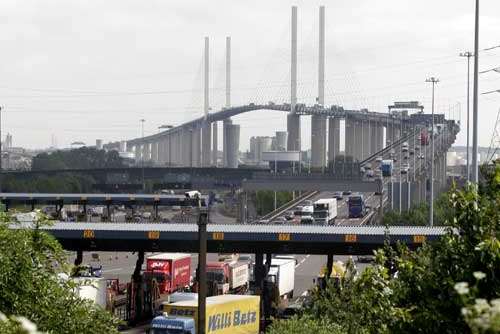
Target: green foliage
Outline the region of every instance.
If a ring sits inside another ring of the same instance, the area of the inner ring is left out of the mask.
[[[429,224],[429,207],[428,203],[422,203],[408,210],[400,213],[395,209],[384,214],[382,224],[389,226],[425,226]],[[449,201],[449,194],[445,193],[437,198],[434,203],[434,225],[439,226],[446,225],[447,221],[452,219],[454,214],[454,210]]]
[[[256,206],[257,214],[261,216],[266,214],[274,210],[274,191],[256,191]],[[277,208],[287,203],[292,200],[292,192],[285,192],[281,191],[276,193],[277,199]]]
[[[82,147],[82,148],[65,151],[58,151],[50,153],[43,153],[39,154],[33,158],[32,166],[32,170],[50,170],[73,169],[111,168],[117,168],[124,167],[123,159],[120,158],[118,152],[114,151],[107,152],[103,150],[99,150],[92,148]]]
[[[308,322],[316,322],[318,326],[325,321],[340,327],[342,333],[500,333],[500,210],[500,161],[485,174],[486,180],[478,192],[473,186],[461,191],[454,190],[441,200],[445,217],[440,217],[449,226],[447,234],[438,242],[427,244],[413,252],[402,244],[394,249],[387,247],[376,252],[376,264],[357,276],[352,268],[348,269],[345,277],[336,281],[330,280],[326,289],[313,292],[313,304],[304,313]],[[287,333],[287,322],[276,322],[273,326],[273,334]],[[300,324],[301,320],[296,318],[295,322]]]
[[[341,326],[332,323],[327,319],[325,318],[317,320],[309,316],[304,316],[300,318],[295,316],[292,319],[284,321],[282,320],[278,320],[272,323],[270,327],[267,329],[266,333],[271,334],[279,334],[283,333],[292,334],[306,334],[310,333],[317,334],[341,334],[346,332],[341,330]]]
[[[70,281],[59,279],[57,274],[68,271],[64,253],[59,244],[53,237],[37,229],[17,229],[13,230],[8,228],[9,217],[2,213],[0,220],[0,311],[13,319],[14,315],[25,317],[37,324],[40,331],[52,333],[116,333],[117,321],[111,314],[99,307],[94,305],[89,301],[78,298],[73,292],[75,285]],[[22,333],[17,328],[15,321],[11,320],[0,324],[1,332]],[[46,220],[39,223],[45,224]]]
[[[23,192],[70,193],[87,193],[92,192],[92,185],[96,183],[94,179],[91,176],[72,173],[61,173],[56,176],[44,175],[34,175],[30,177],[20,178],[15,175],[6,175],[3,180],[3,184],[2,189],[6,192]]]

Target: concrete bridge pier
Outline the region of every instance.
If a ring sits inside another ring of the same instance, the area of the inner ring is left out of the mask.
[[[212,135],[213,139],[212,156],[212,162],[213,166],[217,167],[218,163],[218,122],[216,121],[212,123]]]
[[[363,120],[362,123],[361,130],[362,138],[362,142],[363,154],[362,159],[366,159],[369,156],[373,154],[371,150],[370,139],[370,132],[369,121],[367,120]]]
[[[192,167],[200,167],[201,159],[201,129],[197,127],[192,130],[191,137],[191,144],[192,142],[191,151],[192,156],[191,159],[192,163]]]
[[[158,141],[155,141],[151,143],[151,160],[154,162],[152,163],[157,163],[159,162],[158,155]]]
[[[203,125],[202,132],[202,167],[210,167],[211,165],[212,153],[211,154],[212,138],[212,128],[210,123],[206,121]]]
[[[301,133],[300,124],[300,115],[293,113],[289,113],[287,116],[287,130],[288,134],[287,145],[287,150],[292,151],[296,151],[301,150],[300,133]]]
[[[339,142],[340,144],[340,120],[337,118],[329,118],[328,121],[328,162],[333,162],[339,154],[340,148]]]
[[[351,156],[354,160],[356,157],[355,148],[355,144],[354,140],[355,136],[355,122],[352,120],[346,117],[345,122],[345,152],[346,156]]]
[[[226,143],[226,153],[225,153],[227,161],[227,168],[238,168],[239,159],[238,154],[239,150],[240,124],[226,124],[226,132],[227,136]]]
[[[325,160],[326,148],[326,116],[320,115],[312,115],[311,122],[311,167],[316,168],[320,168],[325,166],[326,158]]]

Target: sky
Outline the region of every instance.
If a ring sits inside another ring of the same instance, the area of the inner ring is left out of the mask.
[[[387,112],[387,106],[395,101],[420,101],[429,113],[431,109],[431,85],[424,80],[432,76],[440,79],[436,87],[436,111],[461,121],[462,129],[455,144],[463,145],[466,141],[466,59],[458,56],[460,52],[473,50],[474,24],[474,0],[405,0],[269,1],[263,0],[245,1],[75,0],[1,0],[0,5],[0,103],[2,110],[2,134],[12,133],[14,145],[30,148],[44,148],[56,143],[58,147],[68,147],[73,141],[82,141],[92,146],[98,138],[106,142],[141,137],[141,119],[145,119],[145,135],[154,134],[162,124],[178,125],[203,114],[203,48],[205,35],[210,37],[210,105],[213,112],[225,104],[225,36],[232,37],[232,105],[290,101],[290,45],[291,6],[298,5],[298,103],[314,104],[317,95],[318,57],[318,7],[326,5],[326,54],[325,105],[341,105],[349,109],[367,108],[372,111]],[[241,124],[240,150],[246,150],[251,135],[273,135],[275,130],[286,130],[286,114],[278,111],[258,111],[235,117],[233,122]],[[479,48],[483,49],[500,45],[500,0],[482,0],[481,5]],[[479,145],[489,146],[500,104],[500,92],[479,97]],[[500,48],[480,52],[479,67],[481,71],[500,66]],[[488,72],[479,76],[479,93],[500,89],[500,73]],[[303,117],[302,142],[306,148],[310,145],[310,118]]]

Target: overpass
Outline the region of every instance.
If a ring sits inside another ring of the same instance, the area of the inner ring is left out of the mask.
[[[440,239],[446,232],[445,227],[360,226],[279,225],[236,224],[207,224],[207,242],[208,252],[219,253],[257,253],[290,254],[346,254],[359,255],[372,254],[373,250],[383,247],[386,242],[391,245],[402,243],[413,249],[421,246],[423,242],[431,242]],[[153,252],[198,252],[198,225],[193,223],[179,224],[171,224],[151,223],[147,224],[119,223],[57,222],[50,226],[40,228],[53,235],[62,245],[64,249],[75,251],[115,251],[132,252],[136,251]],[[32,227],[28,222],[23,224],[13,224],[12,228]]]

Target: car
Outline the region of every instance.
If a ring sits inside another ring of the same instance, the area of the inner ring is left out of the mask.
[[[350,191],[344,191],[341,193],[345,196],[349,196],[353,193]]]
[[[283,224],[287,222],[287,219],[285,217],[281,216],[280,216],[276,218],[272,221],[272,224]]]
[[[408,156],[406,155],[402,158],[404,158],[404,160],[408,160]]]
[[[373,170],[369,170],[366,172],[366,176],[369,178],[373,178],[374,176],[374,172]]]
[[[417,145],[415,148],[415,151],[419,151],[420,149],[419,145],[418,147]]]
[[[292,220],[295,216],[293,211],[287,211],[286,213],[285,211],[285,216],[284,216],[286,220]]]
[[[425,159],[425,156],[424,155],[420,155],[420,159]]]
[[[342,200],[343,196],[342,192],[340,191],[336,191],[335,193],[334,191],[333,198],[334,198],[338,200]]]
[[[357,256],[357,262],[360,263],[371,263],[375,261],[375,257],[372,255],[359,255],[361,256]]]
[[[409,165],[405,164],[407,165],[403,164],[401,167],[401,174],[406,174],[408,173],[410,168]]]
[[[410,155],[414,155],[414,151],[412,150],[410,150],[409,153]]]
[[[377,156],[379,157],[376,157],[375,161],[378,162],[382,162],[383,158],[382,156]]]

